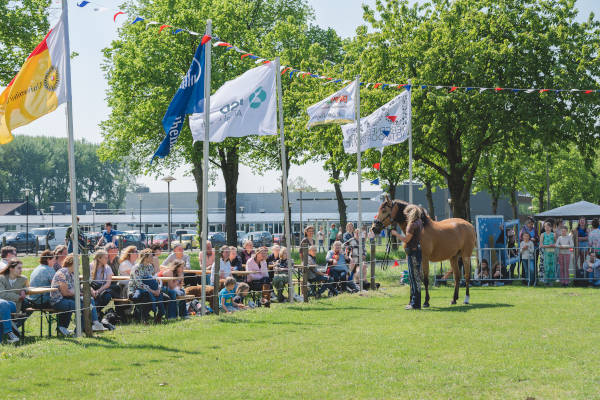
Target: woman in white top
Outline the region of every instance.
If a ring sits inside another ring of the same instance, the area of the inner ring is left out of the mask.
[[[568,286],[569,282],[569,269],[571,252],[574,246],[573,238],[568,233],[566,226],[561,226],[561,236],[559,236],[556,242],[556,246],[558,250],[559,275],[562,286]]]
[[[112,300],[112,294],[110,289],[113,274],[111,268],[107,265],[108,259],[108,253],[103,250],[99,250],[95,253],[93,262],[90,265],[90,276],[92,281],[91,286],[91,294],[94,299],[98,313],[101,313],[103,308]]]
[[[220,266],[219,271],[219,282],[224,281],[228,277],[232,276],[231,271],[231,265],[229,259],[229,249],[226,245],[221,248],[221,256],[219,266]],[[210,279],[213,286],[216,286],[216,283],[214,275],[214,268],[212,268],[210,274]]]
[[[131,271],[138,257],[137,248],[136,246],[127,246],[124,250],[120,258],[119,273],[120,276],[131,276]],[[121,289],[121,298],[127,298],[127,289],[129,282],[128,280],[118,282]]]

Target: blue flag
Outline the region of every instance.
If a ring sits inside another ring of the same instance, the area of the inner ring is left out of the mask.
[[[176,142],[179,136],[184,123],[186,114],[201,113],[204,111],[204,86],[205,40],[204,38],[196,51],[192,63],[179,88],[172,100],[163,118],[162,123],[166,136],[153,156],[152,160],[157,157],[162,158],[166,157],[170,152],[171,148]]]

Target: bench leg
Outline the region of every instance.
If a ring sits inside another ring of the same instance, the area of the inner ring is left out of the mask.
[[[44,337],[43,336],[43,314],[40,310],[40,338]]]

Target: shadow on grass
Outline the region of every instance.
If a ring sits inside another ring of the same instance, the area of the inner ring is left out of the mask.
[[[501,303],[473,303],[475,304],[463,305],[465,304],[459,305],[450,305],[446,307],[433,307],[429,308],[429,311],[436,312],[467,312],[471,310],[479,309],[500,308],[515,307],[511,304]]]
[[[305,312],[312,311],[329,311],[350,310],[377,310],[380,308],[374,307],[368,307],[346,306],[339,306],[333,305],[330,307],[325,307],[324,308],[322,304],[318,306],[306,306],[308,307],[291,306],[287,307],[286,310],[299,311]]]
[[[113,349],[129,349],[151,350],[168,352],[182,354],[194,355],[201,354],[200,352],[189,351],[162,345],[145,343],[141,344],[127,344],[121,343],[112,339],[98,336],[96,336],[90,341],[86,341],[85,344],[74,339],[65,339],[65,340],[80,346],[89,347],[99,347]]]
[[[301,325],[310,326],[319,326],[324,324],[318,324],[307,322],[278,321],[262,320],[257,321],[239,318],[219,318],[219,323],[238,324],[249,324],[272,325],[288,325],[297,326]]]

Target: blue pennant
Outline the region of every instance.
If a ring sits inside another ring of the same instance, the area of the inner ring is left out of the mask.
[[[390,130],[383,130],[382,133],[387,137],[389,136],[390,132]]]
[[[79,3],[77,3],[77,6],[80,7],[84,7],[91,2],[87,1],[83,0],[85,1],[83,1]]]
[[[467,87],[466,90],[466,92],[468,92],[474,89],[471,87]]]
[[[370,182],[375,185],[379,185],[379,183],[380,183],[378,178],[377,178],[372,181]]]
[[[408,83],[405,87],[407,91],[411,91],[412,85],[408,85]]]
[[[144,18],[138,17],[136,17],[134,21],[131,23],[132,25],[138,22],[140,22],[144,21]]]
[[[426,89],[427,87],[427,85],[423,85],[422,84],[421,89]]]
[[[183,29],[178,28],[177,30],[176,28],[173,32],[174,35],[179,33],[183,31]]]

